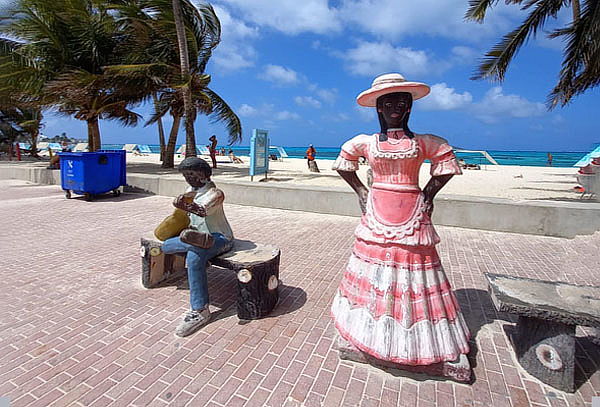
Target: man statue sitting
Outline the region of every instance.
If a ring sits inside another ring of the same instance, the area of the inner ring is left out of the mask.
[[[190,293],[191,310],[185,313],[182,321],[176,329],[175,334],[182,337],[190,335],[209,322],[210,318],[207,274],[206,269],[208,260],[231,249],[233,242],[233,234],[223,209],[224,194],[211,180],[212,170],[209,164],[201,158],[189,157],[180,162],[179,169],[186,181],[190,186],[185,194],[180,195],[172,202],[175,207],[187,212],[190,219],[189,227],[183,230],[178,237],[170,238],[164,241],[162,248],[164,253],[169,254],[185,252]]]

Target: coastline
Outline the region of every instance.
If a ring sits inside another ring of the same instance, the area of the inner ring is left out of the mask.
[[[555,200],[572,201],[579,200],[579,193],[572,189],[578,184],[575,178],[578,168],[568,167],[539,167],[500,165],[482,165],[480,170],[464,170],[462,175],[453,177],[440,193],[445,194],[502,198],[516,200]],[[312,173],[308,171],[306,160],[298,158],[286,158],[282,161],[269,161],[269,173],[266,182],[276,184],[294,184],[308,186],[349,188],[336,171],[331,170],[332,160],[326,159],[315,159],[321,173]],[[249,156],[240,156],[245,164],[232,164],[227,156],[217,156],[218,169],[214,171],[213,177],[216,182],[220,180],[251,180],[248,174]],[[158,153],[138,157],[127,153],[128,173],[148,172],[154,166],[158,172],[160,163]],[[422,188],[429,179],[429,164],[425,162],[421,168],[419,180]],[[361,165],[357,175],[366,183],[368,165]],[[175,156],[175,165],[182,161],[183,156]],[[205,159],[210,162],[209,156],[199,156]],[[256,176],[255,182],[264,177]]]
[[[590,199],[580,199],[580,194],[572,190],[575,183],[575,169],[508,166],[491,166],[487,169],[466,171],[463,175],[455,176],[437,196],[433,220],[435,224],[477,229],[572,238],[577,235],[594,233],[600,230],[600,203]],[[330,169],[331,160],[318,160],[322,173],[309,173],[305,159],[287,159],[282,162],[271,162],[267,183],[257,175],[252,183],[248,173],[248,164],[232,164],[226,157],[220,156],[213,178],[225,194],[229,204],[349,216],[360,216],[355,194],[336,172]],[[158,154],[139,156],[127,154],[127,183],[131,192],[141,192],[174,197],[186,190],[186,183],[176,168],[161,169]],[[20,162],[1,161],[0,179],[18,179],[37,184],[61,185],[61,171],[46,169],[47,160],[27,160]],[[429,165],[424,163],[420,175],[421,188],[429,179]],[[360,166],[359,175],[364,181],[368,166]],[[183,159],[178,156],[176,165]]]
[[[510,151],[477,149],[471,150],[465,150],[455,147],[457,157],[464,160],[469,164],[487,164],[490,162],[479,152],[484,150],[501,165],[533,166],[542,167],[547,166],[547,151],[520,151],[516,150]],[[565,151],[550,151],[553,155],[553,165],[557,167],[571,167],[584,156],[587,152]],[[276,149],[280,148],[291,158],[303,158],[305,155],[306,147],[271,146],[270,154],[281,155],[281,151]],[[340,146],[336,147],[319,147],[317,151],[317,157],[321,159],[332,160],[336,159],[340,151]],[[250,150],[249,146],[218,146],[218,150],[224,147],[227,152],[231,148],[236,156],[246,156],[250,154]],[[159,153],[160,149],[160,145],[150,144],[146,144],[152,153]],[[105,144],[102,148],[109,149],[120,149],[124,146],[120,144]]]
[[[578,199],[581,194],[573,189],[577,184],[576,177],[577,167],[550,167],[483,164],[480,170],[463,170],[463,174],[455,177],[442,189],[441,194],[481,197],[500,198],[521,201],[529,200],[536,201],[542,200],[576,202],[586,203],[590,201]],[[351,190],[336,171],[330,170],[334,160],[319,158],[315,159],[321,173],[312,173],[308,170],[306,160],[301,158],[286,158],[282,161],[269,161],[269,173],[266,182],[272,185],[295,185]],[[164,174],[169,178],[180,179],[176,169],[161,169],[159,155],[155,153],[138,156],[127,152],[127,174]],[[232,164],[227,156],[217,156],[218,168],[213,175],[215,181],[249,181],[249,156],[238,156],[244,160],[244,164]],[[422,189],[429,179],[429,163],[423,163],[418,180]],[[25,155],[23,163],[33,164],[44,168],[49,160],[47,156],[39,161]],[[366,184],[368,165],[361,165],[357,174]],[[183,160],[183,156],[175,154],[175,166]],[[255,176],[255,183],[265,177],[261,175]],[[206,160],[210,163],[210,157],[206,155],[198,155]],[[10,163],[4,159],[2,163]],[[17,164],[16,160],[11,162]]]

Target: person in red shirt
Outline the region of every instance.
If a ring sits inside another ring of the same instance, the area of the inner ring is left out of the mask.
[[[311,143],[305,153],[306,155],[308,168],[310,169],[311,165],[311,161],[314,161],[315,159],[316,154],[316,150]]]

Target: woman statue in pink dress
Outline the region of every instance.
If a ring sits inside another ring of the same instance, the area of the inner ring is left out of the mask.
[[[451,148],[444,139],[430,134],[415,134],[407,127],[413,100],[426,96],[430,90],[426,84],[406,81],[399,73],[377,76],[371,88],[359,94],[357,101],[360,106],[376,107],[381,127],[381,133],[372,135],[361,134],[343,144],[341,152],[333,167],[350,185],[358,195],[363,215],[355,233],[356,237],[351,256],[332,306],[332,313],[338,333],[354,347],[372,357],[393,364],[417,366],[456,361],[469,351],[469,332],[436,250],[436,245],[440,240],[431,222],[434,195],[456,174],[462,173]],[[373,172],[373,182],[370,192],[357,176],[359,157],[366,157]],[[425,160],[431,161],[431,178],[423,190],[419,188],[419,169]]]

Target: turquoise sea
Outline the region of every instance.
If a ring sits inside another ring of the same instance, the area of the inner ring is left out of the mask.
[[[487,150],[488,153],[501,165],[540,166],[547,166],[547,155],[548,151],[509,151]],[[572,167],[578,160],[584,156],[587,152],[552,152],[553,158],[552,166],[557,167]],[[480,153],[464,153],[458,152],[457,156],[463,159],[470,164],[491,164]],[[339,155],[340,147],[321,147],[317,149],[317,159],[329,159],[333,160]],[[303,158],[307,147],[283,147],[290,158]],[[236,156],[248,156],[250,150],[249,146],[219,146],[218,148],[224,147],[227,151],[231,148]],[[124,144],[103,144],[102,149],[122,149]],[[155,153],[159,153],[160,149],[159,145],[153,144],[149,144],[151,151]],[[271,149],[271,154],[280,155],[276,149]]]

